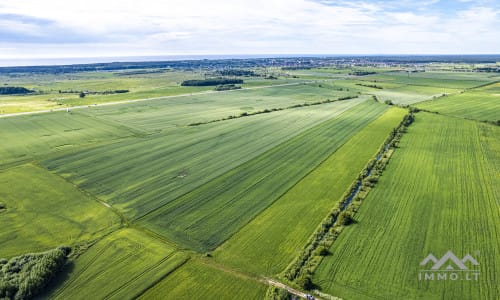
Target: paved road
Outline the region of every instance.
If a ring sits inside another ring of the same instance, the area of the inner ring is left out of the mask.
[[[108,102],[97,104],[92,104],[77,106],[69,107],[69,109],[71,110],[87,108],[91,107],[115,105],[138,102],[156,100],[173,98],[182,97],[187,97],[197,95],[202,95],[216,93],[223,93],[239,91],[244,90],[249,90],[269,88],[284,86],[298,85],[303,84],[312,83],[316,81],[305,81],[303,82],[290,83],[265,86],[249,87],[235,90],[221,91],[215,91],[211,90],[200,92],[183,94],[167,96],[129,100],[120,101],[112,102]],[[0,114],[0,118],[12,117],[26,115],[38,114],[54,112],[59,111],[66,111],[68,107],[65,107],[61,108],[57,108],[45,110],[32,111],[28,112],[13,113],[9,114]]]

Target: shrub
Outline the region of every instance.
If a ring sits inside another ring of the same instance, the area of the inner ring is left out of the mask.
[[[68,256],[71,251],[71,248],[63,246],[52,250],[41,253],[32,253],[14,257],[9,260],[3,259],[0,260],[0,299],[28,299],[32,298],[38,294],[62,268],[65,264]]]

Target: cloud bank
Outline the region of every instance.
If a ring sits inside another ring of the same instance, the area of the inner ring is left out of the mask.
[[[394,1],[264,0],[240,1],[212,0],[170,0],[166,1],[98,0],[75,1],[51,0],[1,0],[0,5],[0,58],[40,57],[119,56],[185,54],[346,54],[398,54],[497,53],[500,48],[500,8],[496,1],[475,1],[471,0],[449,1],[430,0],[417,2],[411,1]]]

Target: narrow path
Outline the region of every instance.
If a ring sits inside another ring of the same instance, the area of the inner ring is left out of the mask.
[[[14,117],[17,116],[29,115],[47,113],[53,112],[70,110],[87,108],[92,107],[97,107],[115,105],[138,102],[165,99],[175,98],[180,97],[187,97],[191,96],[217,93],[221,93],[234,92],[244,90],[251,90],[269,88],[277,87],[298,85],[303,84],[307,84],[317,82],[315,81],[302,81],[304,82],[299,82],[280,84],[263,86],[251,87],[242,88],[242,89],[222,91],[217,91],[211,90],[193,93],[189,93],[176,95],[147,98],[130,100],[126,100],[113,102],[108,102],[97,104],[91,104],[68,107],[58,108],[43,110],[24,112],[5,114],[0,114],[0,118]]]

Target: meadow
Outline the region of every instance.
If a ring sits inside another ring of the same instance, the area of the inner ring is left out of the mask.
[[[499,171],[490,161],[498,161],[498,138],[500,130],[494,126],[424,113],[418,113],[414,124],[409,128],[377,186],[368,195],[355,218],[356,223],[345,228],[330,250],[332,254],[324,258],[314,277],[314,282],[320,286],[323,292],[345,298],[362,299],[401,297],[408,299],[497,299],[500,291],[492,282],[498,282],[500,267],[498,260],[499,241],[497,237],[500,231],[498,200],[500,182]],[[449,250],[462,257],[469,253],[477,258],[482,270],[478,281],[419,281],[420,262],[431,252],[439,258]]]

